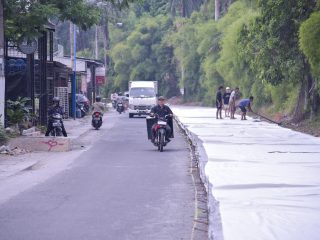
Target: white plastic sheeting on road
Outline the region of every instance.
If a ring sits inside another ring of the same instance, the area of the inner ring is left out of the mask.
[[[215,200],[219,202],[210,202],[210,215],[220,213],[221,219],[210,217],[210,229],[211,237],[215,239],[234,240],[299,240],[304,239],[313,240],[320,239],[320,139],[271,124],[264,122],[255,122],[252,118],[247,121],[225,119],[221,120],[215,119],[215,109],[195,107],[176,107],[172,108],[179,120],[206,152],[200,157],[208,159],[205,165],[205,176],[210,183],[211,201]],[[222,232],[219,226],[222,225]]]

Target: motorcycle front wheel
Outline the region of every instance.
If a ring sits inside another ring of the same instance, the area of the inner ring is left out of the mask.
[[[55,130],[56,132],[56,136],[60,136],[58,137],[62,136],[62,129],[59,128]]]
[[[159,141],[158,150],[161,152],[163,152],[163,148],[165,143],[165,131],[164,129],[160,129],[159,132]]]
[[[99,123],[95,123],[94,128],[96,129],[94,130],[99,130],[99,129],[101,125]]]
[[[57,130],[56,128],[52,130],[51,135],[51,136],[55,137],[59,137],[62,136],[62,130],[58,129]]]
[[[158,132],[157,137],[157,143],[158,151],[160,151],[160,132]]]
[[[56,137],[56,130],[54,129],[52,130],[50,135],[54,137]]]

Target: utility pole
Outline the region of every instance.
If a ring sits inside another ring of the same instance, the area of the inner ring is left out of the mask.
[[[76,116],[76,33],[76,25],[71,22],[70,23],[70,27],[69,31],[70,37],[70,53],[71,65],[73,73],[71,79],[71,115],[75,120]]]
[[[97,61],[98,57],[98,27],[96,24],[95,29],[95,58]]]
[[[73,41],[73,57],[71,54],[71,58],[73,58],[73,72],[71,88],[72,104],[72,115],[75,120],[76,117],[76,69],[76,53],[77,49],[76,45],[76,41],[77,35],[76,37],[77,32],[75,31],[77,30],[75,24],[72,24],[73,26],[72,32],[71,33]]]
[[[109,27],[109,22],[107,19],[104,24],[104,61],[106,72],[106,76],[109,69],[109,50],[110,44]]]
[[[70,55],[71,63],[72,63],[71,67],[73,67],[73,57],[72,59],[73,53],[73,25],[71,21],[70,20],[69,27],[69,35],[70,43],[69,41],[70,45]]]
[[[5,120],[5,75],[5,67],[4,69],[5,64],[4,51],[5,46],[4,35],[4,1],[2,0],[0,0],[0,121],[3,125],[5,124],[4,120]]]

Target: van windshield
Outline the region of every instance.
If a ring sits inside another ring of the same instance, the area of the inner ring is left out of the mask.
[[[156,95],[154,89],[155,88],[131,88],[129,95],[130,97],[137,98],[144,98],[155,97]]]

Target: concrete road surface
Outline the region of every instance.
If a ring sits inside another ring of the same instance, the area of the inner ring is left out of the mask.
[[[176,129],[176,137],[165,149],[163,153],[158,152],[148,141],[146,135],[145,118],[139,118],[129,119],[127,115],[118,115],[109,112],[109,121],[116,121],[114,127],[110,129],[102,129],[101,139],[94,144],[94,146],[77,158],[71,168],[61,172],[48,180],[22,193],[0,205],[0,240],[100,240],[121,240],[132,239],[165,240],[190,239],[193,225],[194,208],[194,187],[189,171],[190,164],[188,147],[182,135]]]

